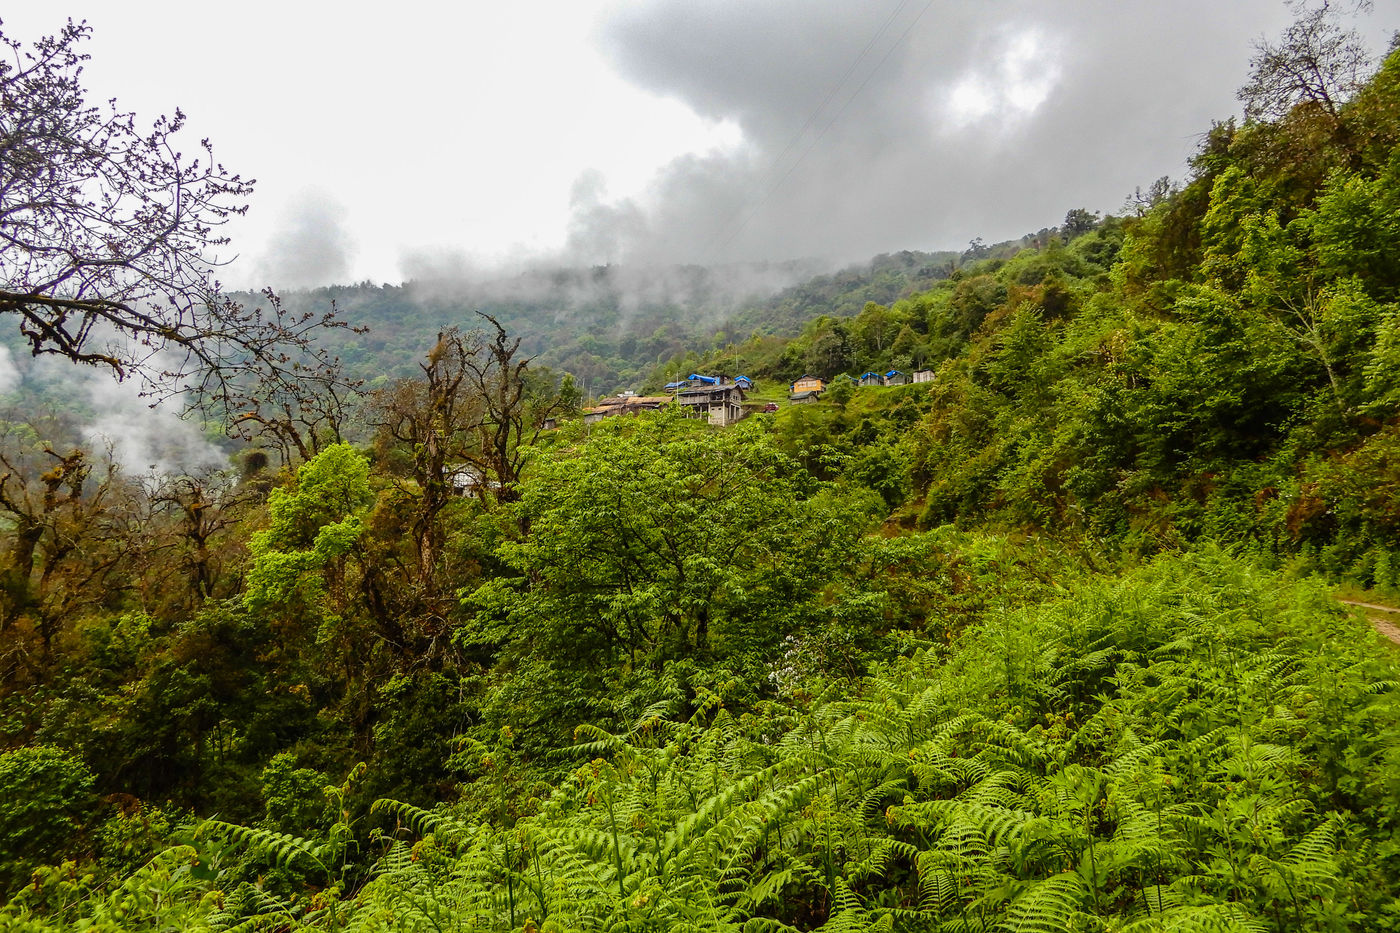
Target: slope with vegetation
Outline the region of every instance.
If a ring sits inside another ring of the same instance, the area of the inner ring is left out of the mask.
[[[788,336],[800,330],[806,320],[817,313],[853,313],[869,301],[890,302],[926,287],[950,273],[955,254],[903,251],[829,273],[815,274],[828,265],[817,261],[711,267],[650,267],[602,266],[589,269],[527,270],[513,277],[453,276],[412,281],[401,286],[362,284],[288,293],[282,298],[293,310],[320,309],[333,301],[347,324],[369,327],[363,334],[347,330],[329,337],[352,374],[370,380],[413,374],[411,362],[442,328],[463,325],[465,307],[488,313],[521,338],[524,350],[542,366],[570,373],[595,396],[634,387],[656,364],[688,355],[693,347],[725,342],[722,334],[738,332]]]
[[[308,364],[318,377],[277,395],[234,381],[229,397],[260,400],[238,422],[251,442],[237,475],[132,480],[88,450],[66,453],[60,425],[7,425],[0,476],[0,892],[0,926],[22,930],[448,930],[1323,931],[1400,929],[1400,691],[1395,650],[1333,598],[1331,586],[1400,588],[1395,504],[1400,314],[1400,52],[1365,82],[1279,89],[1265,47],[1246,92],[1249,121],[1215,126],[1181,186],[1159,184],[1123,219],[1077,212],[1025,243],[974,247],[908,295],[846,288],[793,337],[772,334],[647,361],[659,381],[669,368],[740,370],[771,381],[921,365],[938,371],[933,384],[861,389],[839,379],[823,400],[714,430],[673,410],[583,425],[573,380],[545,376],[496,317],[478,331],[443,330],[411,370],[364,391],[324,356]],[[1334,19],[1304,16],[1288,41],[1336,37]]]

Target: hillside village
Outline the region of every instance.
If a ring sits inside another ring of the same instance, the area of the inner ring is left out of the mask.
[[[620,328],[621,302],[575,328],[578,370],[545,361],[491,307],[419,306],[388,339],[288,311],[345,342],[274,359],[217,411],[189,411],[190,426],[240,440],[224,471],[128,473],[93,443],[81,408],[44,416],[28,386],[12,394],[0,454],[0,930],[33,933],[160,931],[783,933],[1393,933],[1400,928],[1400,657],[1361,612],[1400,613],[1400,37],[1375,75],[1352,77],[1323,101],[1277,90],[1279,58],[1255,60],[1243,118],[1205,126],[1187,178],[1157,183],[1110,218],[1077,209],[1030,240],[972,247],[942,270],[900,261],[923,285],[827,280],[683,348],[642,309],[637,340]],[[36,167],[23,218],[77,162],[45,163],[60,134],[45,115],[0,173]],[[6,104],[75,82],[83,27],[72,25],[29,59],[57,63],[53,81],[0,82]],[[0,293],[0,312],[32,298],[33,350],[91,317],[34,287]],[[1276,46],[1288,66],[1307,38],[1347,52],[1350,34],[1324,0]],[[511,313],[549,329],[534,293]],[[25,269],[0,237],[0,269]],[[616,282],[607,269],[562,281]],[[167,215],[149,211],[167,248]]]
[[[716,376],[694,373],[683,379],[665,384],[666,395],[644,396],[629,391],[599,400],[596,405],[583,409],[584,423],[594,424],[607,418],[658,410],[672,404],[679,406],[691,417],[707,421],[710,425],[720,427],[731,425],[756,412],[772,413],[778,410],[777,402],[748,403],[748,395],[755,391],[755,382],[747,376]],[[789,385],[787,396],[789,404],[806,404],[818,401],[829,386],[844,382],[858,388],[900,386],[915,383],[932,383],[936,373],[926,368],[909,374],[893,369],[885,373],[865,372],[859,378],[843,373],[828,381],[806,373]]]

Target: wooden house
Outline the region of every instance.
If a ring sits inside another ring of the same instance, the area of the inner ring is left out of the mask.
[[[500,492],[500,482],[488,478],[486,472],[480,467],[474,464],[462,463],[448,467],[447,479],[453,495],[466,498],[480,498],[483,490],[488,490],[493,493]]]
[[[597,406],[583,410],[585,424],[593,424],[606,418],[622,415],[635,415],[645,411],[656,410],[671,402],[670,396],[643,397],[628,393],[620,396],[600,400]]]
[[[893,386],[909,384],[912,381],[909,375],[897,370],[890,370],[882,377],[884,386]]]
[[[675,401],[693,417],[704,417],[711,425],[724,426],[741,420],[744,415],[743,403],[745,398],[744,388],[735,383],[711,384],[703,383],[676,390]]]
[[[913,383],[920,383],[933,382],[935,377],[935,370],[924,369],[922,370],[916,370],[913,374]]]
[[[869,371],[862,374],[859,379],[859,386],[880,386],[884,384],[882,376],[877,372]]]

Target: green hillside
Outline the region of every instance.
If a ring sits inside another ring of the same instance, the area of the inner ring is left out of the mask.
[[[70,424],[12,417],[0,453],[0,928],[15,930],[903,931],[1379,931],[1400,929],[1400,650],[1336,594],[1394,607],[1400,578],[1400,50],[1354,92],[1325,97],[1255,81],[1243,91],[1249,120],[1212,126],[1182,182],[1158,185],[1121,218],[1079,211],[1023,240],[952,255],[901,253],[788,286],[760,298],[739,296],[718,270],[673,270],[664,288],[621,268],[537,275],[512,298],[427,284],[329,289],[287,299],[377,325],[328,335],[365,390],[249,366],[234,470],[130,477],[72,441]],[[690,372],[747,373],[780,408],[716,428],[671,404],[632,416],[583,419],[584,388],[655,387]],[[848,375],[932,369],[932,382],[862,388]],[[788,404],[786,383],[805,373],[830,381],[816,404]]]
[[[724,333],[794,335],[813,317],[822,313],[855,314],[869,301],[889,303],[927,287],[950,273],[957,254],[904,251],[831,273],[815,274],[823,267],[817,261],[708,267],[562,269],[529,271],[507,278],[413,281],[400,286],[364,284],[282,294],[288,308],[321,313],[333,303],[347,324],[369,328],[364,334],[347,331],[335,336],[335,349],[354,374],[370,379],[416,375],[416,360],[444,327],[473,327],[477,310],[492,315],[522,340],[523,349],[542,366],[570,374],[593,394],[602,395],[633,387],[658,363],[713,344]]]

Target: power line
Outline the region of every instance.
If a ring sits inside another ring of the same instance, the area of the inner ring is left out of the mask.
[[[848,67],[821,102],[808,116],[806,120],[775,159],[774,165],[780,165],[785,158],[815,121],[817,117],[833,100],[874,46],[911,0],[900,0],[889,16]]]

